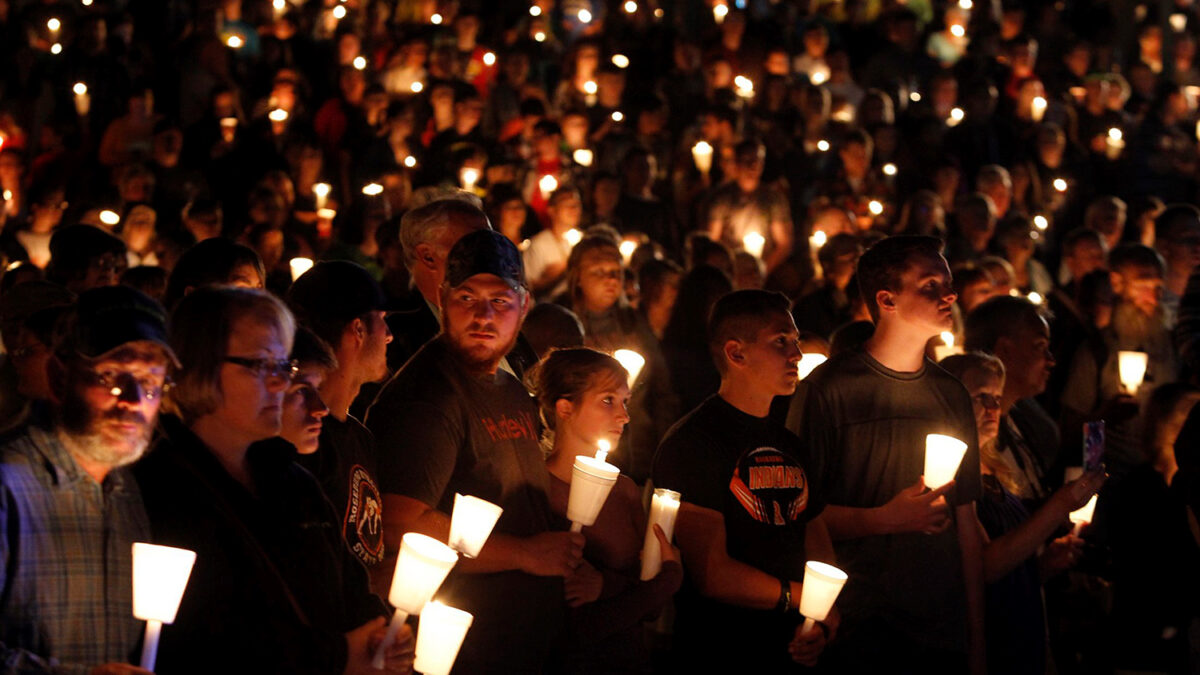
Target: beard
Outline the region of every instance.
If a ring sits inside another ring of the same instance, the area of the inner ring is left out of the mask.
[[[149,445],[154,429],[140,412],[116,406],[107,411],[96,413],[76,392],[71,391],[64,397],[59,412],[60,429],[70,440],[71,449],[92,461],[113,468],[127,466],[140,458]],[[102,426],[112,423],[130,423],[140,425],[141,429],[136,436],[126,436],[119,440],[104,432]]]
[[[1125,346],[1143,347],[1149,340],[1166,330],[1165,313],[1160,305],[1152,315],[1148,316],[1131,303],[1127,302],[1118,302],[1114,309],[1112,321],[1113,328],[1118,338],[1118,344]]]
[[[463,364],[468,371],[476,375],[492,373],[497,369],[501,360],[512,350],[517,340],[517,331],[507,341],[491,346],[484,344],[464,344],[463,338],[450,336],[448,342],[451,350]],[[482,327],[471,327],[469,331],[479,330],[499,334],[493,325],[489,324]]]

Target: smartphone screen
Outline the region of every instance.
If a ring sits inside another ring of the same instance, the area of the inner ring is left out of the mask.
[[[1085,472],[1100,471],[1103,465],[1105,441],[1105,422],[1101,420],[1093,422],[1088,422],[1084,424],[1083,467]]]

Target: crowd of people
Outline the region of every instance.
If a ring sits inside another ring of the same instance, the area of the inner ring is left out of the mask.
[[[416,616],[387,642],[388,594],[402,537],[412,531],[447,541],[456,494],[476,496],[504,509],[479,556],[460,560],[435,597],[474,616],[454,673],[1200,673],[1200,132],[1200,9],[1189,0],[1073,3],[1026,0],[519,0],[0,0],[0,340],[0,673],[136,673],[144,626],[132,613],[132,543],[155,542],[198,554],[175,621],[162,628],[158,672],[372,673],[413,671]],[[604,446],[621,473],[594,524],[573,532],[567,515],[574,459]],[[850,578],[830,614],[812,623],[799,614],[808,560],[836,565]],[[951,482],[927,483],[928,435],[949,435],[967,446]],[[654,488],[682,495],[674,536],[646,522]],[[643,544],[656,538],[663,564],[643,576]]]

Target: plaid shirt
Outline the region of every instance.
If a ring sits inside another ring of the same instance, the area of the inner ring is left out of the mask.
[[[101,485],[82,470],[53,433],[32,426],[0,447],[0,585],[0,673],[82,673],[101,663],[128,662],[138,646],[143,624],[132,616],[132,542],[149,540],[149,529],[138,486],[125,469],[112,470]]]

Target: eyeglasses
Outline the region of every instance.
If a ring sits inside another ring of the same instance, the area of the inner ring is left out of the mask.
[[[92,385],[106,389],[110,395],[118,398],[133,390],[136,385],[139,398],[151,401],[160,399],[162,395],[170,389],[172,383],[169,378],[164,378],[161,382],[154,378],[146,377],[139,377],[127,371],[107,371],[97,372],[91,371],[88,375]]]
[[[982,408],[989,410],[994,409],[999,409],[1001,406],[1001,399],[997,396],[985,393],[980,393],[973,397],[974,401],[979,404]]]
[[[294,360],[283,359],[279,360],[264,358],[255,358],[227,356],[222,360],[253,370],[261,379],[272,378],[279,378],[290,382],[298,370],[298,362]]]

